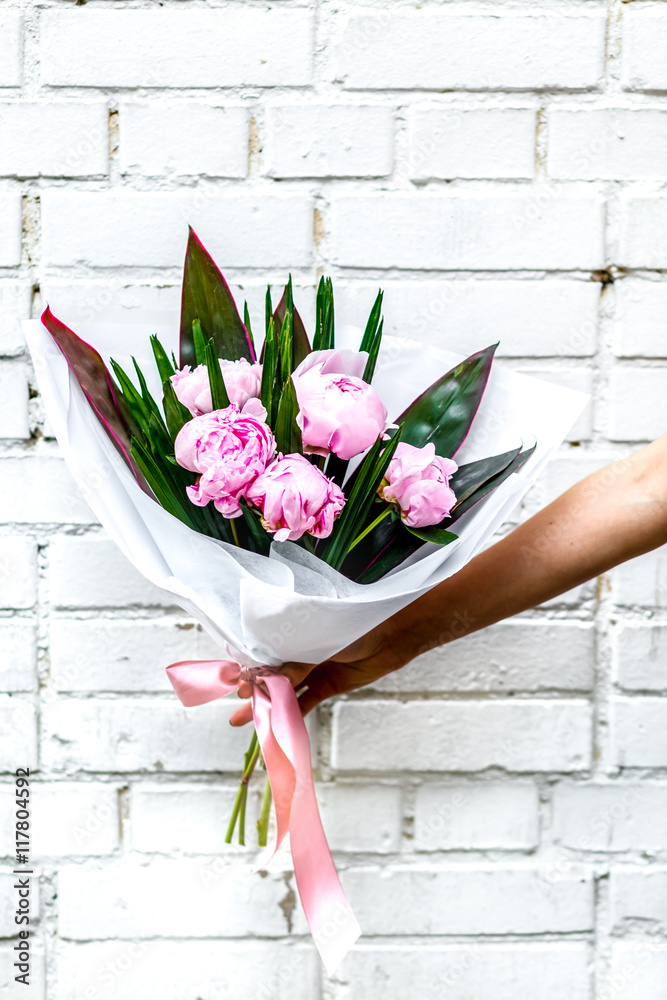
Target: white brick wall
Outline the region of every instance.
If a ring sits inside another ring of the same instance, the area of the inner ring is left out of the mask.
[[[132,568],[99,528],[63,464],[36,393],[19,323],[47,303],[68,322],[172,321],[177,314],[186,224],[192,222],[260,323],[265,285],[293,274],[298,306],[311,327],[318,274],[333,274],[339,323],[363,323],[380,284],[385,290],[386,332],[470,353],[500,339],[499,363],[592,393],[592,404],[516,518],[525,517],[590,472],[667,429],[667,60],[666,4],[609,0],[498,0],[494,4],[288,0],[272,4],[177,0],[77,4],[4,0],[0,12],[0,862],[11,869],[13,770],[33,767],[33,845],[40,876],[31,996],[38,1000],[180,1000],[234,996],[257,1000],[664,1000],[667,858],[667,550],[658,550],[518,618],[434,652],[313,718],[317,787],[327,834],[367,936],[326,985],[306,931],[286,853],[263,879],[249,872],[252,853],[223,843],[246,735],[227,726],[233,700],[186,712],[173,696],[164,667],[176,659],[213,656],[212,640]],[[0,888],[0,995],[14,998],[11,877]],[[247,825],[252,829],[261,800],[261,780],[250,796]]]

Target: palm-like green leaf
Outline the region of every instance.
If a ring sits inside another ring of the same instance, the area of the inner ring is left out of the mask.
[[[284,454],[300,453],[302,449],[301,432],[296,421],[299,410],[292,378],[288,376],[281,393],[274,430],[278,451]]]
[[[218,357],[234,361],[243,358],[254,363],[255,356],[247,331],[240,317],[230,290],[221,272],[192,229],[190,228],[184,268],[181,314],[180,366],[188,365],[194,366],[197,362],[193,334],[193,320],[199,320],[206,341],[212,337]]]
[[[402,440],[417,447],[422,447],[430,442],[434,442],[436,454],[445,457],[452,457],[464,441],[481,401],[488,379],[495,350],[496,344],[473,355],[448,372],[429,387],[395,421],[402,427]]]

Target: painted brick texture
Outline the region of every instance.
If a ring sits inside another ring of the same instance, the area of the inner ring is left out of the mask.
[[[260,878],[249,871],[254,854],[223,842],[247,736],[226,725],[232,702],[186,711],[175,699],[163,668],[173,660],[214,656],[209,637],[134,570],[104,534],[63,464],[38,395],[19,324],[47,303],[68,322],[174,322],[187,223],[193,223],[259,324],[265,286],[293,276],[297,304],[312,327],[317,277],[333,275],[339,324],[363,324],[379,286],[385,290],[385,331],[469,354],[498,340],[500,364],[590,392],[592,403],[512,524],[536,510],[574,482],[667,430],[667,10],[664,3],[609,0],[467,0],[354,4],[348,0],[94,2],[3,0],[0,12],[0,996],[14,997],[11,868],[13,770],[33,767],[33,848],[40,886],[34,909],[33,1000],[187,1000],[232,996],[272,1000],[664,1000],[667,977],[667,554],[659,549],[509,622],[433,651],[365,691],[322,707],[312,725],[318,794],[329,841],[366,935],[330,982],[325,982],[298,903],[287,852]],[[247,805],[251,830],[261,805],[260,782]]]

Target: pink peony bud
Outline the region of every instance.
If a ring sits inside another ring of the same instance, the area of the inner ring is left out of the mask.
[[[367,358],[366,353],[346,350],[313,351],[295,370],[292,377],[299,407],[297,422],[302,432],[304,451],[324,456],[331,452],[346,460],[368,449],[385,430],[387,425],[387,411],[374,389],[361,379]]]
[[[241,514],[239,502],[252,482],[263,472],[275,453],[276,443],[270,428],[263,420],[247,412],[242,412],[235,403],[229,407],[196,417],[185,424],[176,437],[174,445],[176,461],[185,468],[202,474],[196,484],[187,488],[188,497],[195,505],[204,506],[213,500],[215,508],[226,517],[236,517]]]
[[[382,498],[399,506],[406,525],[417,528],[438,524],[449,514],[456,501],[456,496],[447,483],[458,467],[454,461],[436,455],[433,442],[421,448],[400,442],[385,474],[385,478],[378,492]]]
[[[172,376],[170,380],[174,388],[175,393],[180,402],[187,407],[194,416],[199,416],[212,411],[212,403],[207,366],[202,364],[192,370],[187,365]],[[251,365],[245,358],[234,362],[220,358],[219,362],[230,403],[236,403],[242,410],[249,398],[256,398],[260,396],[262,365],[257,363]]]
[[[247,501],[262,511],[262,524],[267,531],[275,532],[275,541],[296,540],[308,533],[320,538],[329,536],[333,528],[334,520],[345,505],[345,496],[337,485],[299,453],[277,458],[253,483],[246,493]]]

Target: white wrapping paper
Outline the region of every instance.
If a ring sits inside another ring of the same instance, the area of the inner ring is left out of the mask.
[[[586,404],[586,395],[494,367],[480,408],[467,439],[455,459],[461,464],[537,441],[537,449],[524,467],[456,523],[457,541],[443,548],[428,544],[385,578],[371,585],[354,584],[294,543],[273,543],[268,559],[194,532],[143,493],[95,417],[59,348],[39,321],[23,323],[45,407],[69,469],[98,519],[134,566],[204,626],[228,657],[249,666],[276,665],[284,661],[321,662],[463,567],[480,550],[530,488]],[[462,359],[461,355],[388,337],[384,341],[373,383],[394,419],[424,389]],[[131,354],[137,359],[156,398],[162,398],[149,341],[151,333],[157,333],[168,351],[177,351],[177,327],[80,325],[76,332],[98,350],[108,364],[111,355],[131,372]],[[337,346],[358,347],[360,336],[356,330],[337,334]]]

